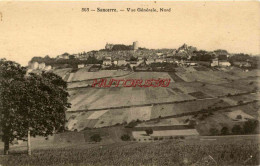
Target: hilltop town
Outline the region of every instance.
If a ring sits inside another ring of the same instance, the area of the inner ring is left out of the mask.
[[[65,53],[54,58],[50,58],[49,56],[32,58],[28,65],[31,70],[39,69],[48,71],[52,69],[71,68],[77,69],[78,68],[83,68],[89,66],[89,71],[108,70],[128,70],[151,71],[174,71],[174,68],[178,66],[200,66],[216,68],[235,66],[246,70],[250,69],[257,68],[257,62],[259,58],[246,54],[241,53],[235,54],[229,53],[228,51],[219,49],[214,51],[199,50],[195,47],[184,44],[180,47],[176,49],[148,49],[139,47],[138,41],[134,41],[132,45],[116,44],[111,44],[107,43],[104,48],[98,51],[80,52],[82,53],[73,54]]]

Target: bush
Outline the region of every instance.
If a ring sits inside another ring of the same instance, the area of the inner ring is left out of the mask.
[[[125,134],[121,136],[121,140],[124,141],[130,141],[130,136],[127,134]]]
[[[178,137],[181,139],[185,139],[185,137],[183,136]]]
[[[239,101],[238,100],[237,105],[239,105],[243,104],[243,101]]]
[[[235,125],[234,127],[233,125],[232,132],[234,134],[242,134],[242,129],[240,125]]]
[[[100,142],[102,139],[100,135],[99,134],[95,134],[90,137],[91,141],[98,142]]]
[[[189,126],[195,127],[196,125],[196,121],[194,120],[190,120],[189,122]]]
[[[127,128],[133,128],[139,123],[137,122],[133,120],[134,121],[132,121],[125,126]]]
[[[115,126],[120,126],[120,123],[116,123]]]
[[[245,134],[253,134],[258,126],[259,124],[260,123],[256,120],[249,120],[245,122],[243,126],[243,130]]]
[[[145,131],[147,135],[149,135],[153,134],[153,130],[151,129],[146,129]]]
[[[211,135],[218,135],[219,132],[218,129],[214,128],[212,128],[209,130]]]
[[[228,135],[229,133],[228,128],[227,127],[223,127],[221,130],[221,135]]]
[[[237,115],[236,119],[242,119],[242,115]]]

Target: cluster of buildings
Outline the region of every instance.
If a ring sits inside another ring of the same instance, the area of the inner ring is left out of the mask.
[[[106,57],[103,61],[103,65],[106,66],[116,65],[117,66],[124,66],[128,64],[132,67],[135,66],[136,66],[142,63],[143,62],[144,62],[143,58],[139,57],[136,61],[127,60],[123,58],[120,58],[112,59],[111,56]]]
[[[41,70],[48,71],[52,69],[52,66],[48,65],[46,65],[43,61],[42,63],[34,62],[29,62],[28,67],[29,69],[36,70]]]
[[[137,61],[127,61],[126,59],[120,58],[113,60],[112,59],[110,55],[103,60],[103,64],[104,66],[108,66],[113,65],[120,66],[128,64],[135,64],[139,65],[140,63],[144,62],[148,65],[152,64],[153,63],[169,63],[176,64],[179,66],[197,66],[198,64],[197,62],[180,60],[175,60],[174,58],[170,57],[165,57],[159,56],[155,58],[151,57],[147,59],[146,58],[138,57]],[[229,62],[226,60],[218,60],[218,58],[212,60],[212,61],[213,62],[208,64],[212,67],[227,67],[231,66],[230,62]],[[241,67],[241,65],[245,66],[248,66],[248,63],[242,63],[244,64],[240,64]]]
[[[222,54],[227,57],[223,59],[227,59],[230,55],[223,50],[219,50],[212,52],[216,58],[211,61],[192,61],[192,57],[197,55],[192,54],[194,51],[198,51],[196,47],[189,46],[185,44],[176,50],[177,49],[169,49],[153,50],[139,49],[139,45],[138,41],[134,41],[131,45],[127,46],[125,45],[106,43],[105,50],[101,51],[97,51],[85,52],[77,54],[71,54],[65,53],[61,55],[57,56],[57,59],[70,59],[75,58],[81,60],[87,60],[87,57],[91,56],[95,56],[99,60],[103,59],[103,65],[104,67],[113,65],[118,66],[124,66],[128,64],[132,67],[133,66],[137,66],[143,62],[147,65],[154,63],[170,63],[174,64],[178,66],[197,66],[198,64],[202,64],[206,66],[217,67],[230,67],[231,63],[226,60],[218,60],[223,58]],[[47,70],[51,70],[51,66],[46,66],[42,63],[38,64],[32,64],[30,68],[35,68]],[[251,64],[248,62],[235,62],[231,64],[239,67],[251,67]],[[127,56],[128,57],[133,55],[139,59],[134,61],[128,60]],[[85,64],[79,64],[77,68],[82,68],[86,66]],[[112,52],[106,50],[114,50],[118,51]],[[128,48],[131,50],[124,50],[124,48]],[[117,50],[121,48],[122,46],[122,50]],[[187,59],[185,60],[178,60],[180,59]],[[218,57],[221,56],[222,58]]]
[[[233,62],[233,65],[239,67],[243,67],[247,68],[252,66],[251,63],[250,63],[247,61],[243,62]]]
[[[229,62],[225,60],[218,60],[218,58],[216,58],[212,60],[211,66],[214,67],[218,66],[221,67],[227,67],[231,66],[230,62]]]

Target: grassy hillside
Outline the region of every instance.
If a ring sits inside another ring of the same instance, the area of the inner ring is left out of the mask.
[[[206,165],[259,165],[259,144],[257,144],[257,137],[248,136],[242,139],[238,137],[225,137],[221,138],[207,139],[207,137],[196,140],[181,140],[177,139],[145,143],[133,142],[104,143],[90,144],[86,143],[72,144],[65,146],[50,146],[47,148],[37,148],[32,150],[32,156],[25,155],[25,150],[21,149],[15,149],[11,151],[11,154],[15,154],[17,155],[0,156],[0,164],[9,166],[18,165],[199,165],[197,166]]]

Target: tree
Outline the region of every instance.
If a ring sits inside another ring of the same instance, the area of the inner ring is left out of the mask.
[[[127,134],[125,134],[121,136],[121,140],[125,141],[129,141],[130,140],[130,136]]]
[[[133,120],[124,127],[129,128],[134,128],[138,123],[137,119],[136,121],[134,120]]]
[[[218,60],[227,60],[227,55],[224,55],[222,54],[218,56]]]
[[[234,127],[233,125],[232,132],[232,133],[237,134],[242,134],[242,129],[240,125],[235,125]]]
[[[210,128],[210,134],[213,135],[218,135],[219,132],[218,129],[214,128]]]
[[[148,136],[152,134],[153,134],[153,130],[151,129],[146,129],[145,131]]]
[[[26,72],[25,68],[23,68],[18,64],[11,61],[8,61],[4,59],[0,59],[0,111],[1,117],[0,124],[2,132],[2,140],[4,143],[4,154],[8,154],[9,147],[9,143],[13,140],[14,140],[14,133],[13,129],[15,125],[15,122],[20,122],[19,120],[19,116],[15,116],[15,112],[20,111],[16,108],[20,99],[20,97],[17,93],[15,96],[16,92],[19,93],[19,87],[23,81],[24,80],[24,76]]]
[[[194,61],[211,61],[213,57],[213,54],[210,53],[206,51],[203,50],[197,51],[192,52],[196,55],[192,57],[191,60]]]
[[[253,120],[249,119],[249,120],[245,122],[243,126],[243,130],[245,134],[253,134],[258,126],[259,124],[260,123],[256,120]]]
[[[229,132],[227,127],[223,127],[221,130],[221,134],[223,135],[227,135]]]
[[[238,115],[237,114],[236,119],[242,119],[242,115]]]
[[[1,126],[3,134],[3,139],[5,146],[4,153],[8,155],[9,145],[14,139],[24,139],[27,135],[28,147],[28,154],[31,155],[30,146],[30,136],[42,136],[46,137],[56,132],[64,130],[64,125],[66,121],[65,112],[70,106],[68,99],[69,94],[66,92],[67,84],[62,79],[62,78],[52,73],[26,74],[26,69],[13,61],[0,60],[0,94],[1,98],[0,100]]]
[[[90,137],[91,141],[98,142],[100,142],[102,139],[100,135],[99,134],[95,134]]]
[[[137,61],[138,58],[133,56],[131,56],[130,59],[130,61]]]
[[[73,55],[69,55],[69,59],[75,59],[75,56]]]

